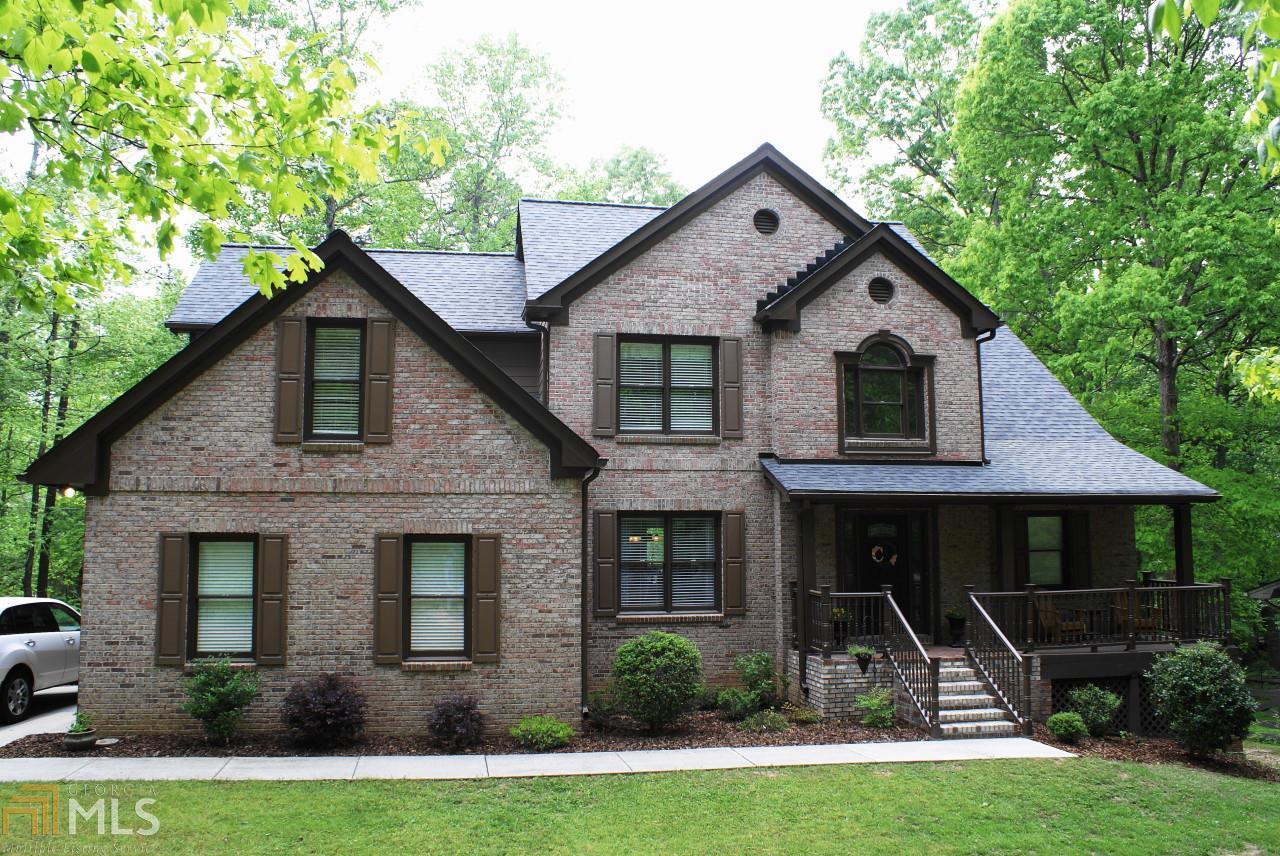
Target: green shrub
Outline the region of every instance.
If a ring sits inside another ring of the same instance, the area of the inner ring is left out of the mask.
[[[785,732],[790,728],[790,724],[785,716],[777,711],[770,709],[765,709],[757,712],[749,716],[739,723],[737,727],[741,730],[755,733],[776,732]]]
[[[735,657],[734,665],[739,677],[746,690],[756,696],[758,707],[772,706],[777,703],[778,695],[779,678],[773,655],[767,652],[761,651]]]
[[[574,736],[574,731],[570,726],[551,716],[545,715],[524,717],[518,724],[510,729],[510,734],[521,747],[542,752],[549,751],[567,746]]]
[[[862,712],[862,723],[870,727],[883,728],[891,727],[894,723],[896,711],[891,691],[887,688],[881,688],[858,696],[855,703]]]
[[[460,751],[480,744],[483,740],[484,718],[474,697],[455,693],[447,696],[432,707],[427,716],[427,730],[434,746],[449,751]]]
[[[856,659],[860,656],[874,658],[876,651],[872,648],[860,645],[849,645],[846,650],[847,654],[852,658]]]
[[[1085,724],[1090,735],[1094,737],[1104,737],[1111,729],[1111,723],[1113,718],[1123,704],[1122,699],[1117,695],[1093,684],[1089,684],[1070,691],[1069,696],[1069,705],[1071,710],[1077,713]]]
[[[599,729],[607,728],[618,713],[617,705],[610,688],[589,691],[587,698],[587,719],[592,726]]]
[[[751,691],[740,688],[727,688],[720,691],[718,699],[718,707],[725,718],[731,721],[739,721],[743,720],[760,709],[758,697]]]
[[[207,658],[194,662],[192,677],[183,681],[183,688],[188,700],[182,704],[182,710],[200,721],[208,738],[215,743],[224,744],[235,735],[246,708],[257,696],[260,683],[258,675],[250,670],[233,668],[228,658]]]
[[[1147,674],[1157,711],[1164,717],[1172,734],[1193,754],[1207,754],[1226,748],[1247,735],[1256,705],[1248,691],[1243,670],[1221,647],[1211,643],[1196,643],[1158,657]]]
[[[1051,715],[1045,723],[1047,728],[1059,741],[1069,744],[1075,744],[1088,735],[1088,728],[1080,715],[1073,711],[1063,711]]]
[[[700,691],[697,703],[697,708],[702,711],[712,711],[718,709],[721,688],[711,685],[704,685]]]
[[[784,708],[784,714],[792,723],[800,725],[807,725],[822,723],[822,716],[816,711],[809,707],[800,706],[786,705]]]
[[[622,712],[651,729],[669,726],[696,704],[703,684],[700,652],[690,640],[680,635],[661,631],[654,631],[623,643],[616,652],[612,668],[614,695]]]

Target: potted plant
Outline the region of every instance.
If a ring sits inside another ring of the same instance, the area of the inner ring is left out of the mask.
[[[73,722],[64,738],[64,747],[70,750],[81,750],[90,748],[97,742],[97,734],[88,715],[78,710],[74,715]]]
[[[847,649],[848,655],[855,659],[862,673],[866,673],[872,660],[875,655],[874,649],[865,646],[855,645],[850,645]]]
[[[966,618],[966,612],[957,607],[950,607],[943,613],[949,624],[949,632],[951,637],[950,644],[951,647],[963,647],[964,641]]]
[[[831,618],[833,626],[833,633],[835,644],[838,645],[842,644],[848,633],[848,612],[846,608],[840,607],[833,607],[831,610]]]

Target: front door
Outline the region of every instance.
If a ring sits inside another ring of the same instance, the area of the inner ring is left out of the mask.
[[[867,592],[878,591],[884,585],[892,586],[892,596],[908,621],[917,632],[927,632],[924,544],[925,518],[922,512],[885,512],[848,510],[842,516],[841,526],[843,561],[841,586],[850,591]]]

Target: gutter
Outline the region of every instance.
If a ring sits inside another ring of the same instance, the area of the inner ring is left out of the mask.
[[[597,466],[592,468],[581,482],[581,524],[580,633],[580,711],[584,718],[588,712],[588,648],[590,613],[589,591],[588,504],[589,486],[600,474],[602,469],[607,463],[607,459],[600,459]]]

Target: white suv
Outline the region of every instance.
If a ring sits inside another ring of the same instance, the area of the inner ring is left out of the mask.
[[[79,682],[80,615],[67,604],[49,598],[0,598],[0,709],[0,722],[11,723],[22,719],[29,713],[33,692],[53,686]]]

